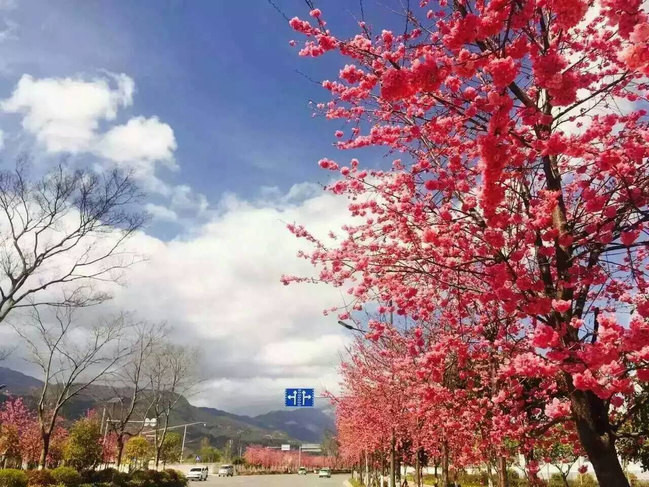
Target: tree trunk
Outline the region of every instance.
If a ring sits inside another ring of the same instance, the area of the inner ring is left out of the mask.
[[[448,444],[445,439],[442,444],[441,477],[441,483],[442,487],[447,487],[450,481],[449,474],[449,453]]]
[[[570,396],[573,415],[574,415],[581,444],[586,452],[595,472],[600,487],[628,487],[629,483],[622,468],[617,455],[613,433],[609,422],[607,408],[603,400],[590,391],[584,391],[574,390]]]
[[[49,452],[50,440],[50,434],[42,432],[41,436],[42,438],[42,445],[41,450],[38,467],[38,470],[42,470],[46,468],[47,464],[47,457]]]
[[[396,440],[394,431],[393,430],[391,439],[390,462],[390,487],[396,487],[396,481],[395,460],[396,460],[395,456],[395,452]]]
[[[417,450],[417,452],[415,462],[415,486],[420,487],[420,450]]]
[[[365,453],[365,479],[363,483],[367,486],[369,486],[370,471],[369,466],[369,460],[367,450]]]
[[[505,457],[499,456],[497,459],[498,483],[499,487],[509,487],[509,481],[507,473],[507,463]]]
[[[541,480],[538,476],[538,472],[532,472],[526,468],[526,472],[528,482],[530,486],[537,486],[544,485]],[[536,460],[534,456],[534,451],[529,451],[531,452],[526,453],[525,457],[526,467],[532,462],[535,462]]]
[[[124,446],[124,441],[122,436],[121,435],[117,437],[117,449],[116,466],[119,471],[119,467],[120,469],[123,454]]]

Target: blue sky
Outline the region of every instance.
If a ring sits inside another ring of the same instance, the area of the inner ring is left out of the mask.
[[[4,16],[15,26],[0,50],[5,69],[0,90],[7,96],[20,76],[26,72],[36,78],[78,76],[87,78],[104,72],[125,73],[134,80],[136,89],[132,105],[120,111],[117,120],[125,120],[134,115],[155,116],[172,127],[177,143],[175,159],[180,169],[161,173],[166,180],[188,185],[214,202],[227,190],[246,197],[257,193],[262,186],[274,186],[285,192],[294,184],[302,181],[323,182],[328,176],[318,169],[316,162],[320,157],[340,155],[332,146],[334,131],[344,125],[312,117],[308,101],[328,100],[327,92],[297,72],[301,71],[317,81],[335,76],[341,61],[332,55],[316,60],[297,57],[297,49],[288,45],[289,39],[298,38],[278,11],[264,0],[250,2],[155,0],[132,2],[57,2],[56,8],[49,1],[22,0]],[[356,2],[329,0],[324,7],[327,18],[337,31],[352,33],[361,10]],[[302,0],[277,0],[276,4],[286,15],[308,17],[308,8]],[[365,10],[386,17],[391,15],[384,6],[366,5]],[[156,227],[155,232],[169,239],[178,229]]]
[[[201,348],[204,381],[193,402],[247,414],[282,407],[284,386],[335,390],[338,382],[337,365],[352,337],[337,325],[335,316],[324,316],[321,310],[344,303],[341,291],[323,286],[281,286],[281,274],[312,275],[311,267],[295,257],[302,245],[284,228],[287,222],[302,223],[322,237],[346,223],[346,201],[326,193],[318,186],[332,176],[317,167],[318,159],[329,156],[343,162],[358,156],[368,165],[378,164],[383,152],[340,153],[333,146],[334,132],[345,125],[313,117],[308,101],[328,101],[328,93],[296,70],[315,80],[334,78],[344,63],[333,55],[316,60],[300,58],[288,41],[299,38],[267,0],[246,2],[218,0],[156,0],[93,2],[84,1],[0,0],[0,148],[4,167],[10,167],[16,154],[28,152],[41,170],[61,158],[100,169],[116,166],[132,170],[148,194],[146,204],[154,219],[130,244],[147,260],[127,271],[127,286],[106,289],[115,297],[96,313],[131,312],[143,320],[166,321],[176,329],[174,340]],[[355,1],[329,0],[319,5],[336,32],[355,35],[360,3]],[[404,23],[381,2],[364,0],[368,22]],[[285,15],[307,17],[309,9],[302,0],[274,0]],[[32,373],[19,348],[6,365]],[[0,327],[0,342],[16,340],[7,327]]]

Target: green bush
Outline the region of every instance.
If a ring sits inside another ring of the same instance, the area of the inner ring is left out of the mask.
[[[581,487],[596,487],[599,485],[594,476],[590,474],[583,474],[579,475],[575,483]]]
[[[27,472],[28,480],[28,486],[39,487],[44,487],[56,484],[57,483],[52,474],[50,470],[45,469],[43,470],[31,470]]]
[[[27,487],[28,483],[28,479],[27,474],[23,471],[15,469],[0,469],[0,487]]]
[[[80,473],[73,468],[69,467],[57,467],[51,471],[52,475],[58,484],[62,484],[66,487],[79,487],[82,482],[82,478]]]
[[[108,468],[104,469],[98,470],[93,470],[87,471],[82,473],[82,478],[84,483],[91,484],[95,484],[112,483],[115,476],[119,474],[119,470],[112,468]]]
[[[113,477],[111,486],[122,487],[127,487],[129,484],[130,480],[130,476],[128,473],[124,472],[116,472]]]
[[[138,470],[131,475],[129,486],[140,487],[157,487],[166,486],[169,478],[169,474],[153,470]]]
[[[488,476],[486,472],[482,472],[477,474],[461,473],[459,474],[457,479],[458,483],[464,487],[480,486],[484,486],[488,485]]]
[[[177,470],[171,469],[165,469],[164,471],[169,477],[169,482],[168,487],[186,487],[188,483],[187,479],[183,473]]]
[[[549,487],[564,487],[565,485],[563,478],[560,473],[553,473],[550,478],[548,484]]]

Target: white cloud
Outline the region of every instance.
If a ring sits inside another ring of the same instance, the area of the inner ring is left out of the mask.
[[[145,207],[146,210],[151,216],[154,220],[163,221],[167,221],[174,222],[178,220],[178,215],[172,210],[164,206],[151,203],[147,203]]]
[[[323,309],[343,303],[339,291],[325,285],[281,285],[281,274],[313,275],[315,271],[307,262],[296,257],[297,250],[304,247],[304,242],[295,238],[286,228],[286,222],[305,223],[314,234],[326,240],[329,229],[337,230],[347,220],[346,199],[321,192],[297,204],[265,206],[230,195],[211,219],[186,237],[166,242],[141,233],[132,243],[133,248],[147,255],[147,261],[129,270],[126,286],[118,288],[114,300],[108,305],[120,309],[135,310],[139,316],[152,320],[163,320],[174,326],[177,332],[175,340],[202,348],[206,383],[202,385],[196,400],[203,404],[234,410],[256,398],[261,402],[252,409],[263,410],[276,398],[281,401],[282,388],[299,383],[302,387],[311,384],[318,388],[334,387],[337,382],[336,363],[350,335],[337,325],[334,316],[323,316]]]
[[[148,118],[136,117],[130,119],[126,124],[113,127],[102,136],[95,149],[96,153],[111,160],[118,162],[125,162],[137,160],[142,161],[167,161],[172,162],[173,153],[177,146],[172,128],[167,124],[162,122],[156,117]]]
[[[109,291],[115,298],[100,306],[87,308],[80,312],[84,322],[93,323],[100,317],[124,311],[133,312],[138,319],[167,322],[174,328],[171,340],[198,348],[201,352],[203,381],[192,402],[242,413],[260,412],[281,406],[284,387],[315,387],[320,394],[326,389],[335,391],[338,382],[337,363],[352,335],[337,325],[336,316],[324,316],[322,311],[343,302],[340,290],[324,285],[297,284],[285,286],[280,283],[281,274],[311,276],[317,273],[310,264],[295,254],[307,244],[295,238],[286,228],[286,223],[305,223],[313,234],[327,243],[329,230],[336,230],[348,222],[347,199],[321,192],[296,204],[292,203],[265,205],[258,200],[249,201],[230,194],[216,211],[207,213],[209,220],[184,237],[166,242],[143,232],[136,233],[125,250],[114,257],[118,262],[138,256],[145,259],[127,270],[119,286],[106,282],[96,282],[95,291]],[[27,372],[32,372],[20,358],[25,353],[18,350],[5,365]],[[57,258],[43,273],[51,272],[53,267],[68,267],[75,261],[68,255]],[[91,246],[96,251],[110,247],[115,242],[108,234]],[[150,210],[169,216],[164,207],[149,206]],[[74,224],[74,215],[70,215],[61,225]],[[0,323],[0,343],[4,343],[3,328]],[[59,295],[61,289],[53,288],[47,292]],[[77,251],[83,255],[87,245]],[[21,319],[15,313],[11,319]]]
[[[190,186],[186,185],[176,185],[171,192],[171,206],[178,210],[188,210],[200,214],[204,212],[208,209],[209,205],[207,198],[203,194],[194,192]]]
[[[131,118],[124,124],[109,126],[102,132],[99,127],[115,120],[120,109],[132,105],[135,86],[134,80],[124,74],[108,74],[88,80],[78,77],[36,79],[28,74],[22,76],[10,97],[0,102],[0,108],[7,113],[16,113],[22,115],[22,127],[30,134],[50,153],[91,154],[101,157],[104,165],[117,166],[131,170],[146,191],[169,195],[173,189],[156,176],[156,164],[163,164],[175,170],[174,152],[178,146],[172,128],[155,116],[149,118],[138,116]]]
[[[277,342],[273,342],[265,345],[260,355],[260,362],[265,365],[296,366],[313,365],[317,364],[334,366],[337,361],[335,355],[332,355],[332,351],[342,350],[349,343],[343,336],[339,335],[326,334],[310,340],[303,339],[295,340],[289,339]]]
[[[323,192],[322,186],[318,184],[309,182],[303,182],[292,185],[287,193],[282,193],[278,187],[274,186],[262,186],[260,189],[261,197],[260,201],[269,206],[292,204],[298,204],[306,199],[311,198]]]
[[[87,81],[77,78],[50,78],[36,79],[29,75],[23,75],[9,98],[3,101],[0,106],[6,112],[23,114],[22,127],[35,136],[49,152],[62,152],[77,153],[91,150],[96,140],[96,131],[100,121],[115,119],[119,107],[131,105],[134,88],[134,81],[125,74],[112,76],[115,86],[111,87],[107,79],[99,78]]]
[[[332,370],[315,377],[270,378],[266,377],[255,377],[247,379],[237,380],[222,378],[211,380],[204,383],[205,389],[209,391],[212,397],[218,397],[218,408],[235,413],[254,415],[272,410],[284,409],[284,389],[293,387],[314,388],[316,393],[315,407],[321,409],[331,409],[330,400],[321,396],[327,391],[339,394],[339,385],[340,379],[337,373]],[[190,401],[198,406],[215,407],[215,401],[207,395],[194,397]]]

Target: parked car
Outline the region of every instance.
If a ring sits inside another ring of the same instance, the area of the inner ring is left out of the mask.
[[[331,470],[328,468],[321,468],[319,471],[318,475],[320,478],[327,477],[325,478],[330,478],[331,476]]]
[[[188,480],[194,480],[203,481],[207,480],[208,476],[208,468],[205,466],[201,467],[192,467],[186,476]]]
[[[234,475],[234,466],[232,465],[227,464],[225,465],[221,465],[218,471],[218,476],[221,477],[230,477]]]
[[[298,475],[307,475],[308,472],[306,468],[304,467],[300,467],[298,470]]]

